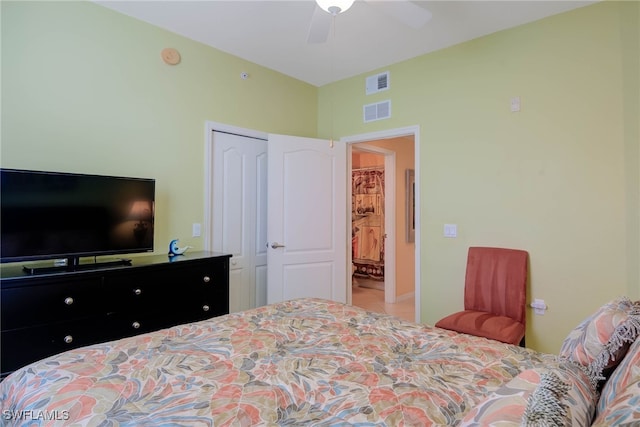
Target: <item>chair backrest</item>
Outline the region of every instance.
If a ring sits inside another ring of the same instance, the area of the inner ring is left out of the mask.
[[[465,281],[464,304],[465,310],[483,311],[512,318],[524,324],[526,319],[526,289],[528,265],[528,252],[523,250],[487,247],[470,247],[468,253]]]

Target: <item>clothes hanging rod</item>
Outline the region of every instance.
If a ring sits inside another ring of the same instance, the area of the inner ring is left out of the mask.
[[[352,168],[352,171],[358,171],[377,170],[384,170],[384,166],[376,166],[372,167],[356,168]]]

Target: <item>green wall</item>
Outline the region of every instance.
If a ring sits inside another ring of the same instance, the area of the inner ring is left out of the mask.
[[[556,352],[569,330],[604,302],[621,294],[640,299],[640,96],[639,35],[640,8],[637,2],[604,2],[485,37],[320,88],[312,86],[88,2],[2,2],[2,83],[1,166],[151,177],[157,178],[157,253],[165,252],[165,243],[174,237],[201,249],[202,239],[190,239],[192,222],[204,223],[204,125],[207,120],[268,132],[306,136],[339,137],[415,125],[420,125],[421,212],[421,291],[422,321],[430,323],[461,307],[466,249],[473,244],[523,248],[530,252],[531,279],[530,298],[544,298],[549,308],[545,316],[528,316],[527,344],[542,351]],[[391,98],[393,118],[367,124],[362,123],[362,105]],[[391,70],[391,90],[371,96],[364,95],[364,76]],[[183,61],[174,67],[162,63],[159,52],[167,46],[179,49]],[[458,238],[448,239],[442,236],[443,223],[458,223]],[[520,96],[523,110],[510,113],[510,98]],[[238,77],[243,70],[251,75],[246,81]]]
[[[156,253],[166,252],[169,239],[180,238],[182,243],[203,249],[203,238],[191,238],[191,223],[204,223],[204,183],[205,121],[212,121],[274,133],[315,136],[317,127],[317,87],[307,84],[89,2],[20,2],[2,1],[2,100],[1,165],[8,167],[147,177],[156,178]],[[164,47],[175,47],[183,58],[179,65],[169,66],[162,61],[160,53]],[[251,75],[246,81],[239,78],[242,71]]]
[[[640,224],[639,131],[639,6],[637,2],[603,2],[491,35],[323,87],[319,94],[319,136],[347,136],[414,125],[420,125],[421,215],[421,320],[431,324],[450,312],[462,309],[464,272],[467,247],[476,245],[511,247],[530,251],[530,299],[542,297],[550,308],[544,316],[528,315],[527,346],[556,353],[568,332],[603,303],[621,294],[640,299],[639,260]],[[392,119],[363,124],[362,105],[386,99],[392,101]],[[389,69],[391,89],[368,97],[364,92],[365,76]],[[454,239],[442,237],[444,223],[458,224],[458,237]],[[512,97],[521,97],[521,112],[509,111]]]

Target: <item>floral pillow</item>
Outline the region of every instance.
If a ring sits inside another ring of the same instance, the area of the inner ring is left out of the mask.
[[[604,305],[578,325],[575,329],[570,332],[563,342],[559,353],[561,357],[569,359],[586,367],[594,382],[604,379],[603,372],[614,368],[623,358],[629,346],[640,333],[640,302],[632,302],[628,297],[621,297]]]
[[[640,426],[640,377],[636,377],[635,380],[627,384],[624,389],[620,389],[603,411],[599,412],[592,425],[594,427],[611,427],[618,426],[623,427]]]
[[[537,368],[526,370],[487,397],[484,401],[470,411],[463,419],[460,426],[481,426],[502,424],[506,425],[539,426],[590,426],[595,409],[597,393],[587,373],[577,365],[570,363],[564,363],[555,369]]]
[[[636,383],[640,384],[640,339],[637,339],[631,346],[623,360],[607,380],[602,390],[599,402],[597,408],[597,415],[601,414],[608,410],[624,391],[628,388],[630,384]],[[640,400],[640,393],[636,399]],[[639,403],[636,407],[640,407],[640,401]],[[640,417],[640,413],[637,415]]]

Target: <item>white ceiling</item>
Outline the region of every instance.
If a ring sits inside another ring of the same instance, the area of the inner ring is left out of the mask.
[[[363,73],[488,34],[594,3],[590,0],[509,0],[495,1],[469,0],[412,1],[432,13],[432,19],[420,29],[413,29],[367,3],[374,0],[357,0],[349,10],[335,17],[329,40],[324,44],[307,44],[309,25],[315,6],[314,0],[201,0],[197,1],[177,0],[95,0],[96,3],[282,73],[317,86]]]

